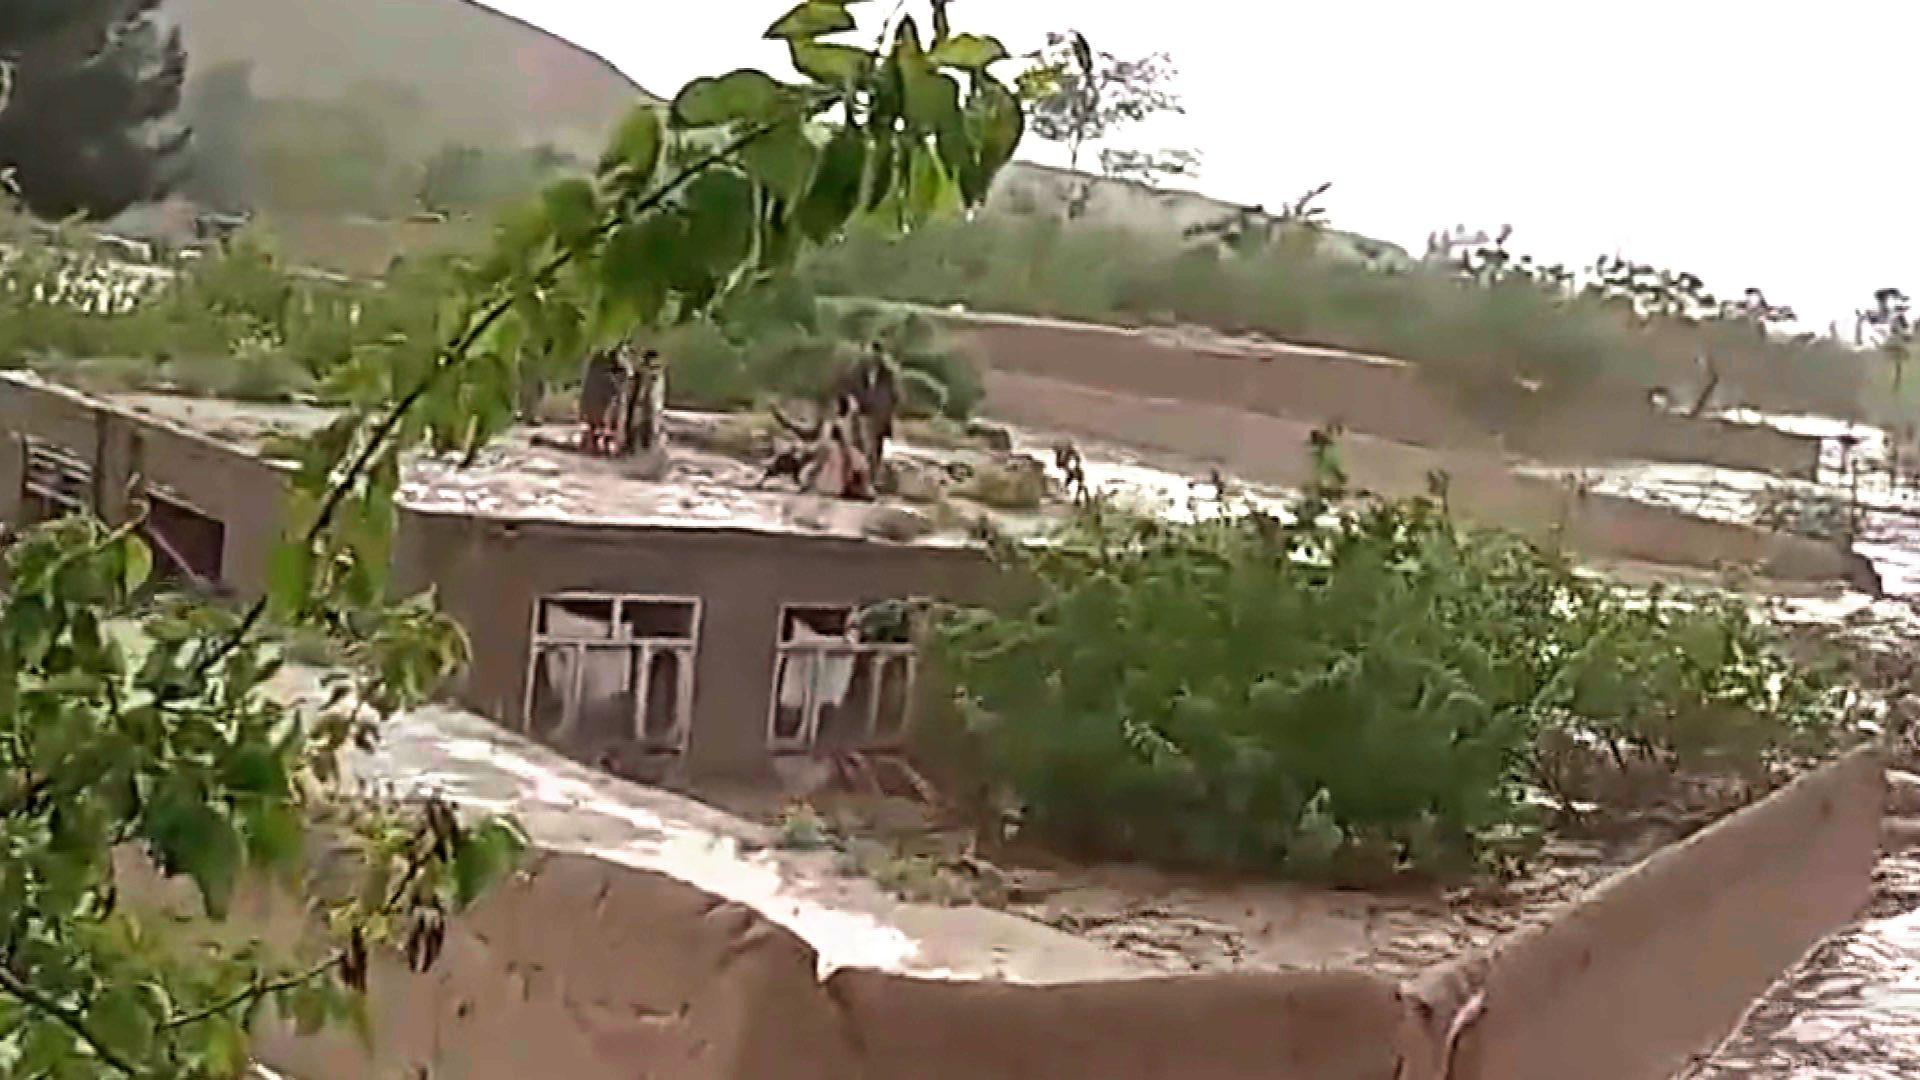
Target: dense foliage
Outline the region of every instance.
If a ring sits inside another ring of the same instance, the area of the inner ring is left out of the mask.
[[[1838,685],[1794,662],[1776,635],[1738,603],[1629,593],[1580,575],[1562,559],[1510,534],[1457,527],[1438,499],[1344,502],[1328,487],[1285,516],[1233,504],[1192,524],[1136,515],[1091,498],[1053,544],[1003,552],[1036,583],[1029,598],[1001,609],[958,611],[942,624],[943,661],[978,761],[1032,835],[1079,852],[1193,865],[1253,867],[1312,877],[1360,864],[1441,872],[1469,867],[1538,823],[1532,792],[1562,795],[1565,745],[1604,748],[1604,760],[1747,777],[1824,747],[1839,734],[1849,698]]]
[[[984,387],[970,360],[938,325],[924,315],[856,302],[824,301],[789,281],[746,293],[710,320],[681,327],[660,336],[656,345],[671,364],[670,397],[677,403],[706,408],[731,408],[779,397],[821,398],[833,382],[872,342],[879,342],[901,368],[908,412],[967,419],[984,396]]]
[[[34,529],[8,550],[9,593],[0,616],[0,913],[0,1072],[23,1077],[234,1077],[247,1065],[250,1024],[270,1004],[307,1030],[360,1015],[372,949],[396,945],[416,970],[434,963],[448,919],[512,863],[520,837],[503,823],[461,823],[443,803],[377,808],[331,796],[339,749],[377,738],[379,717],[418,702],[465,656],[462,636],[422,598],[393,603],[388,576],[402,456],[423,445],[474,451],[511,422],[527,371],[642,331],[698,320],[739,287],[781,273],[799,252],[870,212],[903,227],[980,200],[1021,137],[1023,118],[1016,97],[987,71],[1006,54],[992,39],[951,32],[942,2],[925,37],[913,17],[889,21],[876,52],[830,39],[855,28],[845,4],[812,0],[773,25],[808,82],[787,85],[755,70],[692,82],[669,110],[641,107],[623,124],[593,178],[562,182],[506,221],[486,258],[450,266],[425,333],[394,333],[355,349],[326,377],[340,417],[303,446],[265,596],[237,615],[189,598],[153,598],[138,517],[111,526],[75,518]],[[114,850],[146,854],[164,875],[188,881],[208,914],[220,917],[243,880],[299,871],[316,814],[342,826],[368,873],[337,891],[302,882],[319,916],[314,941],[288,955],[220,940],[200,942],[126,898]],[[271,626],[326,631],[348,651],[356,675],[336,688],[333,711],[292,708],[265,684],[278,662],[264,635]],[[282,298],[269,288],[238,317],[274,311]]]
[[[328,383],[359,349],[374,347],[397,335],[432,334],[438,309],[451,285],[446,264],[426,259],[403,262],[376,284],[293,273],[262,241],[248,236],[200,258],[132,268],[114,251],[100,246],[82,229],[53,238],[0,208],[0,241],[8,253],[0,259],[0,364],[27,366],[96,390],[148,389],[258,401],[329,397]]]
[[[371,949],[404,948],[417,969],[432,965],[446,922],[510,866],[522,843],[512,826],[495,821],[461,825],[444,805],[385,808],[345,801],[334,786],[337,753],[348,743],[368,744],[383,714],[415,703],[465,657],[464,638],[419,604],[355,613],[353,659],[368,676],[340,678],[335,703],[361,702],[319,715],[295,708],[268,687],[282,664],[278,649],[242,634],[236,616],[188,598],[157,593],[148,579],[153,559],[133,523],[114,529],[75,517],[30,532],[6,551],[7,600],[0,619],[0,913],[8,930],[0,954],[0,1074],[27,1077],[231,1077],[248,1065],[248,1029],[262,1008],[271,1007],[306,1031],[341,1020],[364,1024],[362,994]],[[163,874],[190,881],[204,913],[221,919],[241,888],[269,881],[307,884],[309,834],[360,855],[361,875],[314,896],[314,932],[288,952],[216,943],[151,912],[153,890],[125,857],[139,851]]]
[[[175,178],[174,167],[187,135],[169,120],[180,101],[186,61],[177,31],[168,29],[155,12],[161,0],[0,0],[0,59],[11,62],[11,99],[0,113],[0,173],[11,171],[13,185],[34,213],[53,220],[73,216],[104,218],[162,194]]]

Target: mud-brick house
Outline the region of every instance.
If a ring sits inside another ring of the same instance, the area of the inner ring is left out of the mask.
[[[920,673],[915,646],[861,618],[878,603],[922,596],[974,598],[992,586],[992,566],[959,530],[939,531],[898,505],[853,503],[754,488],[751,467],[717,454],[677,453],[671,482],[648,481],[515,435],[468,468],[421,460],[407,468],[394,572],[397,585],[410,591],[430,587],[472,640],[472,664],[455,694],[470,708],[591,762],[613,758],[653,775],[741,776],[765,773],[781,758],[832,748],[891,748],[907,734]],[[90,396],[25,375],[0,378],[0,520],[14,526],[87,507],[109,520],[126,520],[137,497],[148,501],[147,531],[161,569],[194,584],[250,596],[263,589],[288,469],[267,454],[271,437],[311,429],[327,416],[322,410],[143,395]]]

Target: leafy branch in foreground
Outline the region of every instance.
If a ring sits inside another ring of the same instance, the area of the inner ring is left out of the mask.
[[[330,373],[325,395],[347,407],[300,451],[283,544],[273,557],[266,595],[242,613],[154,592],[138,527],[67,519],[30,532],[7,552],[9,594],[0,621],[0,1063],[0,1074],[24,1076],[230,1077],[248,1065],[251,1022],[270,1005],[307,1031],[343,1020],[365,1026],[365,976],[376,949],[398,947],[417,970],[433,963],[448,921],[514,862],[522,840],[505,822],[462,823],[439,801],[376,805],[339,793],[338,755],[349,745],[371,746],[384,717],[421,701],[465,659],[465,638],[422,597],[393,604],[388,574],[403,456],[421,446],[472,453],[511,423],[525,371],[635,333],[694,320],[738,287],[785,271],[799,253],[863,216],[901,229],[981,199],[1019,141],[1024,121],[1017,97],[988,71],[1007,56],[993,39],[951,32],[944,1],[932,3],[930,36],[910,17],[889,23],[873,50],[833,39],[855,28],[846,4],[812,0],[773,24],[805,81],[787,84],[752,69],[691,83],[668,110],[640,107],[621,126],[593,178],[563,181],[502,222],[490,256],[460,267],[461,288],[444,303],[433,335],[402,336],[358,351]],[[188,880],[206,913],[218,920],[247,881],[279,878],[310,896],[320,928],[286,956],[146,915],[128,896],[137,881],[116,854],[144,853],[163,876]],[[317,711],[275,683],[283,658],[262,634],[270,620],[288,629],[325,629],[354,661]],[[308,879],[308,848],[330,835],[348,838],[365,864],[358,886]]]

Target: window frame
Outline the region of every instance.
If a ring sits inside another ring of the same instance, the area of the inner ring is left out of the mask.
[[[586,654],[591,650],[618,650],[637,655],[638,664],[627,669],[637,673],[637,683],[628,687],[635,697],[628,736],[647,753],[681,756],[686,753],[692,734],[695,681],[705,603],[699,596],[595,590],[564,590],[536,595],[532,606],[525,689],[519,726],[522,733],[534,738],[535,705],[541,659],[549,654],[563,652],[573,658],[561,696],[561,719],[549,739],[562,746],[578,731]],[[543,630],[548,604],[569,601],[611,602],[611,620],[607,637],[555,633]],[[679,658],[675,704],[677,714],[664,736],[648,732],[649,690],[654,656],[668,652]],[[642,637],[629,634],[624,612],[627,603],[676,605],[690,609],[689,629],[685,637]]]
[[[919,646],[913,642],[865,642],[840,644],[788,641],[787,632],[790,617],[802,612],[846,612],[848,625],[853,625],[865,604],[802,602],[781,604],[775,624],[775,656],[770,679],[765,748],[775,756],[808,755],[817,751],[823,702],[814,700],[815,679],[808,679],[799,732],[790,736],[780,734],[781,686],[790,663],[797,656],[819,657],[850,654],[856,664],[869,667],[869,698],[859,740],[851,749],[862,751],[893,750],[905,745],[913,727],[920,663]],[[887,730],[880,725],[883,680],[888,664],[903,658],[906,665],[905,691],[898,723]],[[849,676],[849,687],[858,678],[857,670]]]

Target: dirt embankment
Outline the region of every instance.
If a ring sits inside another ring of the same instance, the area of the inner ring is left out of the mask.
[[[1334,424],[1348,431],[1413,446],[1481,454],[1513,454],[1554,464],[1599,464],[1618,461],[1698,463],[1810,478],[1817,466],[1821,441],[1763,426],[1659,412],[1643,399],[1598,396],[1491,427],[1465,416],[1414,364],[1327,348],[1231,337],[1198,328],[1125,328],[1016,316],[934,313],[990,373],[1060,381],[1090,390],[1146,400],[1173,409],[1225,408],[1317,426]],[[990,392],[986,408],[1044,409],[1046,401]],[[1071,426],[1042,419],[1027,421],[1040,426]],[[1124,441],[1125,431],[1101,433]]]
[[[1434,449],[1361,434],[1348,434],[1338,442],[1340,459],[1355,487],[1391,496],[1426,494],[1444,473],[1450,505],[1466,519],[1510,527],[1541,538],[1559,538],[1573,550],[1594,557],[1709,569],[1734,565],[1756,567],[1767,576],[1787,581],[1843,581],[1872,593],[1879,583],[1867,559],[1823,542],[1700,517],[1618,495],[1594,493],[1552,477],[1518,472],[1509,460],[1483,451]],[[1060,379],[995,371],[988,375],[988,410],[1005,421],[1176,455],[1253,482],[1299,487],[1314,479],[1307,440],[1317,425],[1226,405],[1161,400],[1108,391]]]

